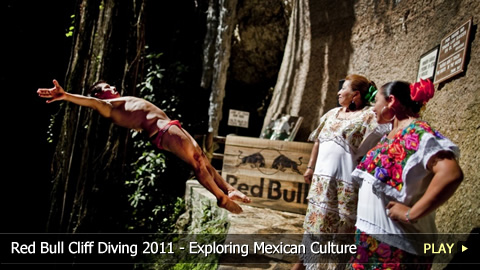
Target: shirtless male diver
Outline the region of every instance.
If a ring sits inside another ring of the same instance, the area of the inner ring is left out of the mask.
[[[144,99],[136,97],[130,96],[121,97],[114,87],[105,82],[101,81],[94,84],[90,89],[90,96],[85,96],[66,92],[59,84],[56,80],[53,80],[54,88],[39,88],[37,91],[39,97],[48,98],[47,103],[62,100],[68,101],[78,105],[88,107],[97,111],[104,117],[109,119],[116,125],[130,129],[141,130],[145,132],[151,140],[154,145],[160,149],[164,149],[171,152],[190,165],[193,169],[197,179],[200,183],[216,197],[218,206],[224,208],[233,213],[241,213],[242,209],[234,200],[245,202],[251,201],[248,197],[228,184],[218,173],[210,163],[199,146],[189,133],[182,128],[177,120],[172,121],[161,109]]]

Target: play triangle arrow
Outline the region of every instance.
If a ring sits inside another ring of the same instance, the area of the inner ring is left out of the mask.
[[[468,248],[462,245],[462,252],[463,252],[468,249]]]

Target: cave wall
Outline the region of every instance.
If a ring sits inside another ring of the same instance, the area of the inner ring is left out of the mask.
[[[480,65],[477,33],[480,16],[480,1],[474,0],[453,1],[441,0],[379,0],[337,1],[321,0],[315,1],[299,0],[310,11],[311,53],[308,78],[317,78],[304,84],[302,100],[309,105],[302,105],[298,115],[306,117],[295,140],[303,140],[316,125],[322,114],[337,105],[336,98],[339,80],[351,73],[363,74],[380,86],[392,80],[416,81],[420,56],[441,43],[442,39],[471,17],[473,21],[465,72],[437,86],[435,96],[427,105],[422,117],[459,146],[461,151],[460,164],[465,174],[465,180],[452,198],[437,211],[437,223],[440,232],[468,232],[480,226],[480,189],[478,168],[480,164],[480,106],[478,84]],[[248,130],[227,128],[228,109],[246,110],[254,113],[256,118],[261,122],[269,102],[268,98],[276,82],[278,74],[274,72],[276,67],[280,68],[282,56],[288,35],[289,17],[295,2],[274,0],[265,1],[249,0],[239,0],[237,8],[237,22],[235,26],[224,107],[224,118],[222,122],[220,135],[235,133],[246,136],[258,136],[262,124],[254,123]]]
[[[362,0],[355,3],[355,10],[356,23],[353,27],[351,41],[354,51],[350,58],[349,72],[365,74],[379,86],[393,80],[403,80],[411,82],[416,81],[420,56],[441,43],[442,39],[473,16],[470,49],[467,55],[465,72],[437,85],[435,96],[427,105],[422,117],[461,148],[460,164],[465,174],[464,181],[453,197],[437,211],[437,225],[440,232],[468,232],[480,226],[480,185],[478,181],[480,174],[478,170],[480,163],[480,102],[478,85],[480,74],[480,49],[477,36],[478,24],[480,20],[480,1],[472,0],[456,1],[428,0],[418,1],[412,0],[380,1]]]
[[[235,23],[233,32],[230,59],[223,108],[223,116],[218,134],[222,136],[233,133],[244,136],[259,137],[266,111],[282,60],[288,33],[288,26],[292,0],[238,0]],[[228,126],[227,122],[230,109],[250,112],[249,128],[240,128]]]

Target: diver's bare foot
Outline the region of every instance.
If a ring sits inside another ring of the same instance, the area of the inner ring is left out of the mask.
[[[231,213],[238,214],[242,212],[243,212],[242,208],[236,203],[227,197],[223,198],[225,199],[219,200],[218,200],[217,204],[218,206],[227,210],[231,212]]]
[[[246,203],[250,203],[251,201],[251,199],[247,196],[241,192],[237,190],[230,190],[228,193],[229,200],[230,199],[236,201],[240,201]]]

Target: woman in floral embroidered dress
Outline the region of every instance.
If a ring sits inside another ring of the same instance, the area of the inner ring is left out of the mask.
[[[355,228],[357,195],[358,188],[352,184],[351,174],[360,159],[388,131],[389,125],[378,126],[372,108],[368,105],[373,99],[376,92],[375,84],[363,76],[352,74],[347,76],[342,88],[338,93],[338,99],[340,106],[329,111],[321,117],[319,126],[310,136],[309,140],[315,141],[307,169],[304,175],[305,181],[311,185],[308,197],[309,203],[304,224],[305,233],[303,243],[310,248],[310,242],[317,241],[325,243],[329,240],[340,243],[340,239],[326,239],[336,233],[353,233]],[[309,268],[319,268],[317,263],[330,262],[323,256],[316,257],[308,252],[301,255],[301,261],[295,265],[293,269],[304,269],[304,264]],[[331,264],[331,269],[341,265]],[[353,245],[353,236],[349,242]]]
[[[432,255],[424,256],[423,243],[434,243],[436,230],[434,210],[451,197],[463,179],[463,173],[456,160],[459,153],[459,148],[424,121],[418,119],[419,111],[433,95],[434,87],[430,80],[420,82],[410,85],[406,82],[396,81],[383,85],[376,97],[374,109],[379,123],[391,123],[393,127],[392,131],[381,139],[379,143],[366,154],[351,176],[360,182],[359,198],[357,211],[356,234],[357,253],[351,260],[350,269],[429,269],[433,259]]]

